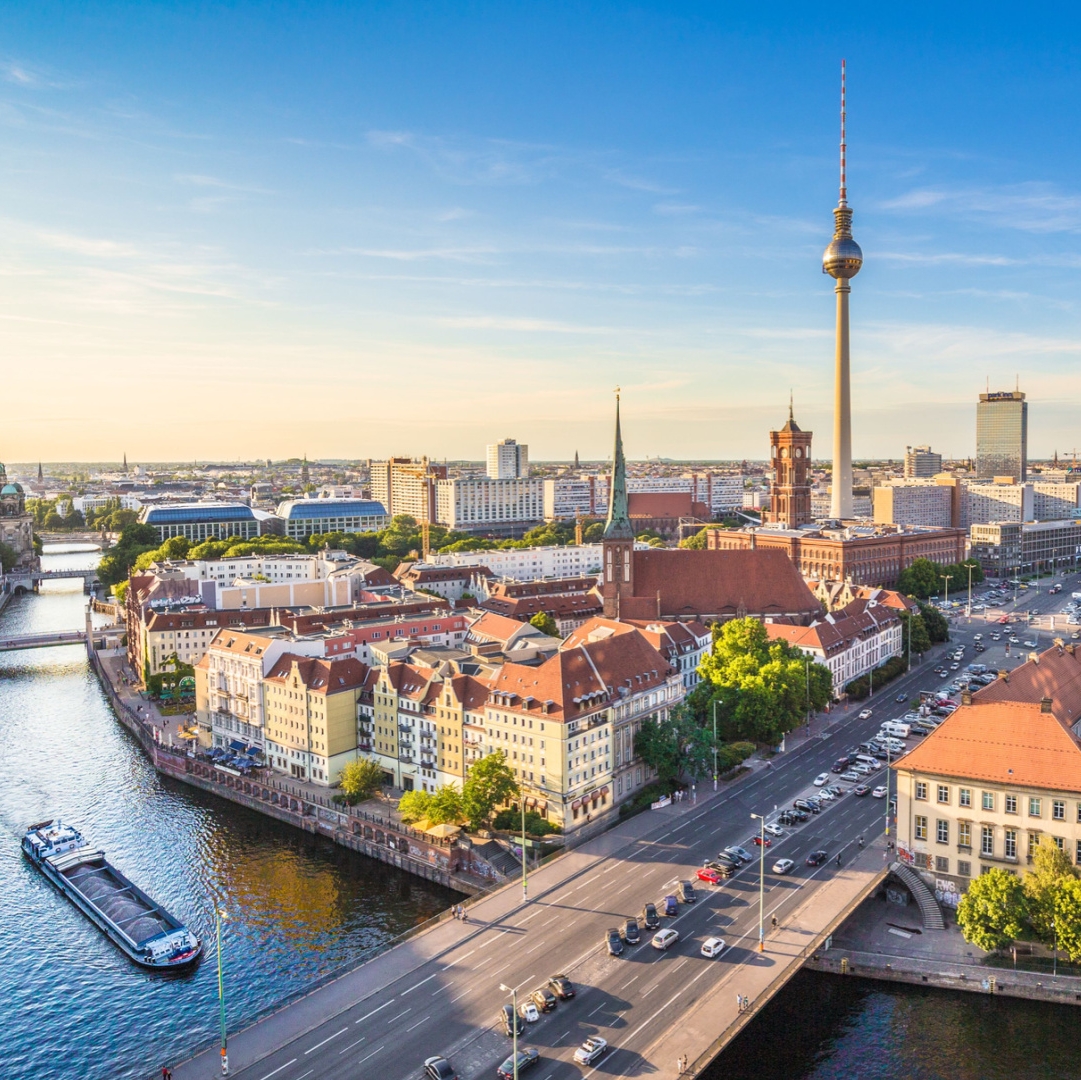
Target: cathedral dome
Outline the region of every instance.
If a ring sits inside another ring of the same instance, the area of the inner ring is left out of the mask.
[[[14,482],[5,484],[1,490],[0,488],[0,496],[15,495],[19,495],[24,493],[24,490],[20,484]]]

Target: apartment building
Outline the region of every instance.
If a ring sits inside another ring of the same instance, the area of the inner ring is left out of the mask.
[[[488,479],[497,480],[525,478],[529,476],[528,445],[517,443],[514,439],[508,438],[486,446],[486,471]]]
[[[602,561],[602,548],[600,544],[549,546],[531,548],[466,552],[433,553],[427,560],[430,565],[464,567],[486,567],[497,577],[525,581],[547,578],[567,578],[586,575],[596,576],[600,573]]]
[[[408,515],[422,522],[436,522],[436,483],[447,478],[447,467],[432,462],[426,457],[416,460],[404,457],[369,462],[372,501],[379,503],[389,517]]]
[[[264,680],[265,722],[265,757],[272,770],[328,787],[337,784],[345,764],[357,756],[359,702],[371,674],[367,666],[351,658],[324,659],[284,652],[271,666]]]
[[[1076,567],[1081,559],[1081,521],[1068,519],[1039,522],[1010,522],[990,524],[973,524],[970,529],[971,545],[971,556],[978,560],[985,575],[1002,578],[1051,572],[1067,567]]]
[[[1032,484],[1015,482],[1007,478],[990,483],[969,484],[964,487],[962,506],[962,527],[966,529],[975,524],[1016,521],[1032,521],[1035,517],[1034,493]]]
[[[873,522],[882,524],[923,526],[945,528],[958,527],[957,501],[958,489],[953,483],[940,485],[934,478],[895,480],[873,488]]]
[[[544,480],[525,477],[498,479],[457,477],[452,479],[441,479],[436,482],[436,520],[440,524],[459,531],[505,531],[542,522],[544,518]]]
[[[942,455],[931,451],[931,447],[927,445],[921,446],[907,446],[904,457],[904,477],[909,478],[930,478],[942,472]]]

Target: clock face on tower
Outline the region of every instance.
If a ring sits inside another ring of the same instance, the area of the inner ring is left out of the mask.
[[[781,447],[781,455],[782,459],[787,459],[789,455],[788,447]]]
[[[797,459],[802,457],[802,449],[798,447],[794,449],[794,455]]]

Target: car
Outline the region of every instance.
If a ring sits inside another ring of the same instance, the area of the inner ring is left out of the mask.
[[[651,943],[654,948],[661,950],[666,950],[679,940],[679,932],[674,929],[669,928],[660,931],[652,937]]]
[[[638,923],[635,919],[627,919],[622,930],[622,937],[625,943],[629,945],[636,945],[640,943],[641,939]]]
[[[793,808],[814,814],[819,812],[820,808],[816,801],[811,799],[802,800],[801,798],[793,801]]]
[[[853,794],[856,796],[866,796],[871,790],[868,784],[860,784],[853,788]]]
[[[1027,640],[1023,642],[1024,647],[1034,649],[1038,647],[1038,642],[1031,640]]]
[[[830,777],[828,772],[819,774],[813,781],[813,785],[817,787],[821,787],[828,783]]]
[[[860,777],[864,777],[876,771],[876,767],[864,762],[860,762],[853,766],[851,771],[855,773]]]
[[[526,1047],[518,1050],[517,1055],[512,1055],[502,1062],[497,1069],[497,1076],[502,1080],[511,1080],[524,1070],[536,1064],[540,1058],[539,1050],[532,1047]]]
[[[739,868],[742,864],[742,860],[730,854],[726,851],[719,852],[715,861],[734,870]]]
[[[650,930],[656,929],[660,924],[660,919],[658,915],[656,906],[651,903],[646,903],[641,914],[642,924],[645,929]]]
[[[671,917],[678,915],[679,911],[678,901],[675,895],[670,894],[663,897],[661,905],[661,909],[664,916]]]
[[[795,864],[793,860],[787,858],[783,858],[776,861],[772,867],[772,872],[781,875],[788,874],[794,868]]]
[[[725,848],[724,853],[738,858],[745,862],[749,862],[753,857],[747,850],[737,845],[733,845]]]
[[[532,1000],[526,1000],[519,1005],[519,1016],[528,1023],[534,1023],[540,1020],[540,1014],[538,1008]]]
[[[787,812],[795,819],[796,822],[801,824],[810,819],[810,812],[795,808]]]
[[[806,857],[805,864],[808,866],[820,866],[826,861],[828,854],[825,850],[821,849],[812,852]]]
[[[541,1012],[546,1013],[553,1011],[556,1007],[557,1003],[557,999],[554,993],[548,987],[540,987],[532,991],[531,998],[535,1005]]]
[[[902,693],[895,696],[895,702],[901,704],[905,703],[908,699],[908,695]]]
[[[581,1064],[590,1065],[597,1061],[607,1052],[608,1044],[604,1038],[597,1036],[591,1036],[574,1052],[574,1062]]]
[[[524,1023],[520,1016],[517,1015],[511,1005],[508,1004],[501,1007],[500,1014],[500,1019],[505,1033],[509,1038],[516,1034],[521,1034],[524,1030]]]
[[[458,1075],[447,1058],[440,1056],[433,1056],[424,1061],[424,1076],[430,1080],[458,1080]]]
[[[765,832],[775,837],[780,837],[784,835],[784,831],[781,827],[774,823],[767,823],[764,827]]]
[[[795,816],[795,812],[786,810],[780,813],[776,819],[778,824],[791,827],[797,824],[797,819]]]
[[[703,943],[700,950],[700,954],[705,957],[712,959],[722,954],[727,947],[724,939],[716,937],[709,937]]]
[[[850,782],[854,782],[860,779],[861,774],[851,769],[850,769],[841,775],[841,779]]]
[[[605,934],[605,942],[607,951],[610,956],[620,956],[624,950],[624,946],[618,928],[608,928]]]
[[[682,880],[678,883],[677,892],[680,901],[686,904],[694,903],[697,898],[691,881],[687,880]]]
[[[576,992],[572,982],[567,975],[559,973],[549,977],[547,985],[559,1000],[570,1000],[576,996]],[[653,908],[653,905],[649,904],[646,908]]]
[[[772,840],[768,837],[754,836],[751,841],[754,845],[769,847],[772,845]]]
[[[714,860],[707,863],[703,869],[713,870],[722,879],[726,880],[734,875],[735,869],[731,864],[717,860]]]
[[[715,869],[707,866],[697,870],[696,875],[697,879],[712,885],[717,886],[721,884],[723,880],[721,873]]]
[[[865,708],[859,712],[858,719],[863,720],[869,719],[873,715],[873,710],[869,708]]]
[[[875,798],[884,798],[887,793],[887,788],[884,786],[877,786],[872,792],[872,796]]]
[[[950,671],[955,671],[959,669],[959,663],[955,662],[950,665]]]
[[[974,642],[975,641],[981,641],[983,636],[981,633],[976,633],[973,637]]]
[[[823,788],[819,795],[819,798],[826,802],[832,802],[836,796],[831,788]]]

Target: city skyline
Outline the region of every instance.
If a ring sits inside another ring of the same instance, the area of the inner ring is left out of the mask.
[[[833,296],[818,266],[836,186],[836,72],[841,55],[849,60],[849,170],[868,264],[851,308],[853,458],[901,457],[906,445],[929,443],[948,457],[974,457],[976,395],[1021,383],[1033,408],[1032,457],[1073,451],[1072,404],[1081,390],[1076,294],[1081,203],[1070,101],[1078,89],[1061,23],[1018,46],[1013,30],[982,27],[978,53],[969,33],[943,16],[886,22],[858,14],[844,33],[821,31],[797,12],[782,34],[775,14],[725,24],[712,15],[608,8],[576,16],[434,9],[352,15],[322,6],[264,27],[255,13],[133,12],[107,6],[65,18],[65,38],[45,9],[7,14],[0,105],[9,150],[1,175],[4,282],[0,334],[12,384],[27,390],[6,418],[0,460],[108,460],[117,456],[117,426],[133,462],[256,457],[365,458],[403,452],[472,460],[509,431],[539,460],[604,459],[610,387],[624,386],[629,458],[763,459],[792,387],[801,424],[824,433],[832,427]]]

